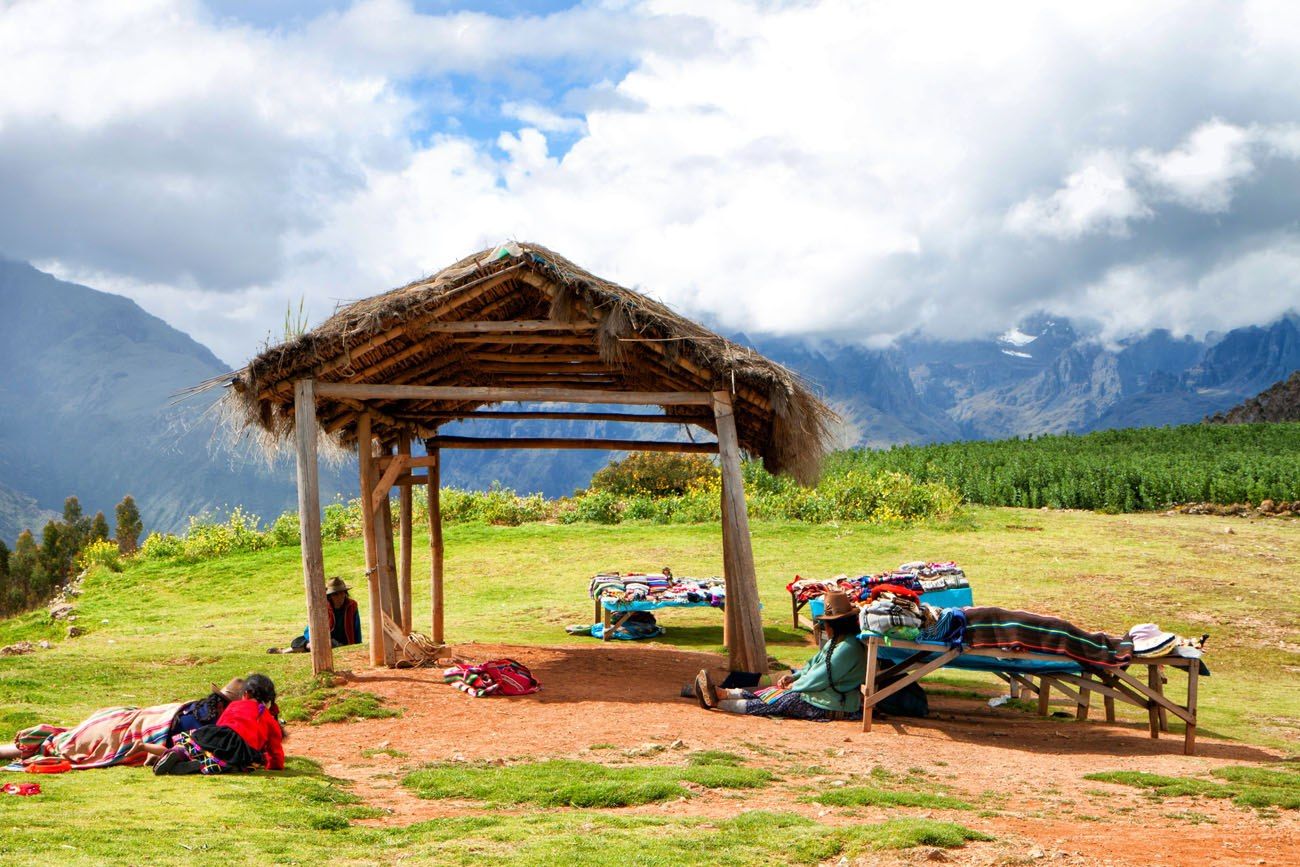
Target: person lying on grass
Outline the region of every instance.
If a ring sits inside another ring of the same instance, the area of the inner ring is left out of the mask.
[[[19,759],[28,764],[42,758],[68,760],[76,770],[109,767],[118,765],[137,766],[146,763],[151,754],[160,754],[172,745],[175,738],[202,725],[215,722],[230,703],[242,695],[245,682],[237,677],[219,689],[214,683],[210,695],[185,703],[177,702],[145,707],[113,707],[100,709],[72,728],[43,724],[18,731],[12,745],[0,745],[0,761]]]
[[[284,734],[279,722],[274,683],[267,676],[255,673],[246,678],[242,697],[230,703],[215,725],[207,725],[179,736],[172,748],[165,751],[154,767],[155,775],[172,775],[195,774],[212,775],[235,771],[251,770],[257,764],[272,770],[283,770],[285,762],[283,747]]]
[[[830,635],[829,639],[801,670],[793,671],[779,679],[775,686],[753,691],[716,688],[708,670],[700,670],[695,682],[695,695],[703,708],[757,716],[774,716],[811,720],[852,719],[861,717],[861,687],[865,674],[865,648],[858,638],[858,610],[845,594],[833,591],[824,595],[824,612],[818,619]]]
[[[342,578],[337,576],[329,579],[326,586],[328,606],[327,611],[331,646],[335,647],[359,644],[362,640],[361,623],[357,601],[350,599],[350,588]],[[308,652],[310,648],[310,627],[293,640],[288,648],[268,647],[268,654]]]

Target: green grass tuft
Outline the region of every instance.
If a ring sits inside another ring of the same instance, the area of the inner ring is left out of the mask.
[[[352,690],[315,689],[305,695],[288,697],[281,705],[282,718],[287,722],[306,722],[312,725],[342,722],[358,719],[393,718],[401,715],[402,711],[384,706],[380,697],[368,692]]]
[[[688,756],[688,763],[695,766],[705,766],[710,765],[721,766],[738,767],[744,764],[744,758],[734,753],[718,750],[705,750],[693,753]]]
[[[1140,772],[1118,771],[1087,774],[1085,779],[1122,784],[1149,789],[1155,797],[1200,796],[1232,800],[1236,805],[1264,809],[1271,808],[1300,809],[1300,773],[1247,766],[1234,766],[1213,770],[1212,775],[1227,782],[1221,783],[1197,778],[1171,777]]]
[[[512,765],[495,765],[448,763],[436,764],[411,772],[402,781],[420,797],[431,799],[461,799],[503,804],[530,804],[549,807],[562,806],[594,808],[620,807],[656,802],[690,795],[681,783],[691,783],[709,788],[739,789],[760,787],[772,781],[767,771],[708,763],[685,767],[649,766],[611,767],[593,763],[568,760],[552,760],[543,762]]]
[[[907,807],[935,809],[972,810],[975,806],[965,801],[944,795],[925,792],[905,791],[862,786],[847,786],[840,788],[832,788],[810,797],[805,800],[828,806],[862,806]]]

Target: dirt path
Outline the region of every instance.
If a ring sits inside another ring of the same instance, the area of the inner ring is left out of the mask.
[[[1292,810],[1269,816],[1210,799],[1151,801],[1134,789],[1086,781],[1083,775],[1100,770],[1137,770],[1173,775],[1204,773],[1221,765],[1276,761],[1270,750],[1202,739],[1198,757],[1183,756],[1181,736],[1150,740],[1144,727],[1039,719],[1014,710],[988,708],[984,702],[932,695],[930,720],[885,720],[867,735],[856,724],[759,720],[700,710],[694,701],[674,697],[701,667],[719,665],[719,656],[643,646],[537,647],[462,645],[452,652],[474,660],[508,655],[527,663],[545,687],[539,695],[521,698],[472,699],[443,684],[437,670],[358,670],[349,685],[382,696],[388,705],[404,709],[402,718],[292,728],[289,750],[321,762],[327,773],[349,780],[366,803],[392,811],[372,824],[393,825],[482,810],[476,805],[417,799],[399,784],[404,769],[431,761],[509,760],[566,757],[599,761],[681,762],[681,752],[718,748],[740,753],[781,775],[786,783],[754,792],[705,793],[690,801],[692,815],[725,817],[749,809],[795,810],[825,822],[876,821],[890,815],[879,809],[832,810],[794,800],[792,787],[834,785],[834,780],[881,767],[904,774],[913,768],[987,810],[928,813],[995,834],[999,842],[954,852],[903,854],[904,862],[933,855],[960,863],[1028,863],[1035,860],[1084,864],[1300,864],[1300,819]],[[652,805],[628,810],[653,814],[668,805]],[[361,754],[384,747],[405,755]]]

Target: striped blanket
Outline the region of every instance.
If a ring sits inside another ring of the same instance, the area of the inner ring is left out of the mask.
[[[144,708],[124,707],[109,708],[98,711],[72,729],[62,730],[47,725],[34,728],[51,732],[33,752],[38,755],[63,757],[71,761],[74,769],[102,768],[117,765],[142,765],[148,755],[138,746],[142,743],[165,744],[171,722],[183,704],[173,703]],[[34,730],[29,729],[18,733],[16,741],[21,747],[27,733]]]
[[[1061,655],[1089,664],[1108,667],[1122,666],[1132,661],[1133,644],[1125,638],[1098,632],[1087,632],[1062,619],[1050,616],[994,607],[970,607],[964,609],[966,621],[963,643],[966,647],[982,649],[1003,649]]]

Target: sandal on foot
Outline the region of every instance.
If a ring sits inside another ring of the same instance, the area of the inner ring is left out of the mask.
[[[694,684],[694,693],[701,706],[706,709],[716,708],[718,704],[718,699],[716,688],[708,671],[702,669],[696,676]]]
[[[153,768],[154,775],[167,775],[171,773],[173,768],[180,762],[185,759],[180,752],[175,750],[170,750],[158,759]]]

